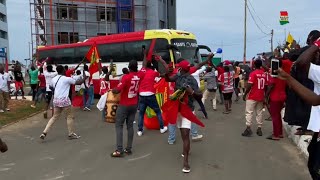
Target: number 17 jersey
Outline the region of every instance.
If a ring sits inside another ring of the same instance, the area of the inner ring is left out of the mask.
[[[123,76],[120,83],[118,85],[116,89],[120,90],[121,91],[120,100],[119,104],[121,105],[128,106],[137,105],[138,101],[138,93],[140,81],[142,74],[138,72],[130,72],[130,73]]]
[[[252,84],[252,87],[250,91],[248,96],[248,100],[260,101],[264,101],[265,95],[265,91],[267,84],[267,76],[263,70],[262,69],[258,69],[252,72],[251,71],[249,78],[248,83]]]

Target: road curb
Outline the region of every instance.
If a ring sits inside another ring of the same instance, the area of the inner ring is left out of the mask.
[[[2,128],[4,128],[12,125],[17,123],[21,121],[23,121],[32,117],[38,115],[44,111],[40,111],[35,113],[34,113],[27,116],[18,120],[12,122],[2,126]]]
[[[300,127],[296,126],[289,125],[285,122],[283,120],[283,126],[286,132],[287,132],[288,138],[289,138],[296,144],[298,148],[305,157],[308,158],[309,156],[307,149],[308,145],[312,138],[312,136],[308,135],[303,135],[301,136],[295,135],[296,129]]]

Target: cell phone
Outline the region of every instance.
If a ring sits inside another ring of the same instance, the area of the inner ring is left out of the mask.
[[[278,77],[278,72],[277,72],[279,68],[280,64],[280,61],[277,59],[272,59],[271,62],[271,76],[274,77]]]

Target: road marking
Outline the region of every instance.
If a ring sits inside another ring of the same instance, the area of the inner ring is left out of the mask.
[[[55,178],[45,179],[48,180],[56,180],[61,179],[65,177],[64,175],[60,175],[62,176],[53,177]]]
[[[54,160],[54,158],[50,157],[45,157],[43,158],[39,159],[41,160]]]
[[[14,163],[11,163],[7,164],[2,165],[4,166],[14,166],[16,164]]]
[[[153,153],[149,153],[149,154],[136,158],[130,159],[127,160],[129,161],[134,161],[138,160],[143,159],[151,155]]]
[[[7,171],[11,169],[12,168],[0,168],[0,172],[5,171]]]

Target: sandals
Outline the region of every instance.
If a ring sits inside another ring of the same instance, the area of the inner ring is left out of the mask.
[[[123,152],[121,152],[117,150],[115,151],[112,153],[111,152],[111,157],[118,158],[119,158],[124,156]]]
[[[267,137],[267,139],[277,141],[281,140],[280,139],[279,137],[275,137],[272,135],[271,135]]]

